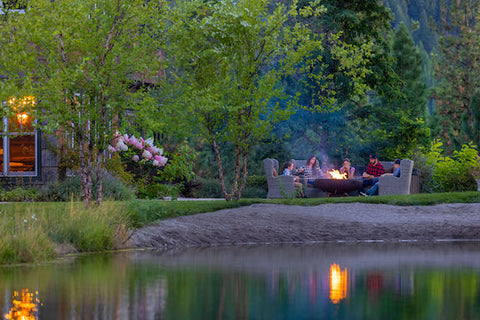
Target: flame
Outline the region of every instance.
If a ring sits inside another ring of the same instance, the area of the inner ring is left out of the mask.
[[[36,296],[34,297],[33,293],[29,293],[27,288],[21,291],[21,296],[19,296],[19,293],[15,290],[12,302],[13,302],[13,306],[10,310],[8,314],[5,314],[5,319],[20,320],[38,320],[38,307],[39,301],[38,296],[38,292],[35,293]]]
[[[332,169],[334,170],[328,171],[328,172],[333,179],[347,179],[347,174],[346,172],[342,174],[338,170]]]
[[[334,263],[330,268],[330,297],[331,301],[335,304],[339,303],[342,299],[346,298],[347,294],[347,277],[348,273],[346,268],[342,271],[338,265]]]

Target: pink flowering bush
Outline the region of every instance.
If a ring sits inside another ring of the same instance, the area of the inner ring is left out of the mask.
[[[116,167],[113,171],[117,171],[126,181],[132,183],[136,188],[138,197],[143,198],[155,198],[163,196],[176,196],[181,190],[182,182],[190,180],[194,176],[193,171],[193,154],[188,152],[184,153],[173,153],[170,159],[165,156],[163,149],[154,145],[153,137],[145,140],[141,137],[138,138],[133,135],[119,134],[108,148],[113,160],[121,163],[121,168]]]

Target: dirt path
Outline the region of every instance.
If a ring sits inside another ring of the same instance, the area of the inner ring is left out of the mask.
[[[360,241],[377,240],[392,241],[413,240],[424,241],[447,240],[480,240],[480,203],[472,204],[444,204],[432,206],[396,206],[376,204],[353,203],[349,204],[327,204],[310,207],[268,204],[255,204],[250,206],[164,220],[153,226],[136,230],[132,237],[135,247],[151,247],[163,249],[221,245],[276,243],[302,243],[324,241]]]

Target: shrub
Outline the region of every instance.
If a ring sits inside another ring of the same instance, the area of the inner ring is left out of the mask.
[[[45,201],[72,201],[70,200],[79,201],[81,198],[81,185],[80,178],[76,176],[72,176],[63,181],[58,181],[48,185],[41,190],[40,198]],[[136,197],[135,196],[133,188],[129,188],[121,179],[116,178],[108,174],[104,177],[103,184],[104,193],[103,193],[105,200],[130,200]],[[93,190],[93,195],[96,196],[96,190]]]
[[[470,170],[471,167],[476,165],[478,154],[477,150],[473,144],[464,144],[460,151],[455,151],[452,157],[444,156],[444,152],[442,147],[442,143],[438,141],[434,141],[425,156],[427,160],[426,165],[431,167],[431,180],[428,184],[431,190],[437,192],[465,191],[476,190],[476,184]]]
[[[218,180],[212,179],[207,179],[201,178],[197,180],[199,188],[192,192],[192,196],[199,198],[222,198],[223,196],[220,185]]]
[[[1,201],[10,202],[25,202],[38,201],[41,196],[40,192],[38,188],[30,188],[18,187],[11,190],[4,190],[0,193],[0,197]]]
[[[113,170],[124,181],[135,186],[139,198],[151,199],[166,196],[178,196],[184,182],[187,182],[194,177],[193,168],[194,155],[191,149],[186,145],[179,147],[177,151],[170,153],[167,159],[163,154],[163,149],[154,146],[153,139],[136,138],[135,136],[122,135],[118,135],[113,146],[109,146],[109,150],[113,155],[112,160],[108,167]]]

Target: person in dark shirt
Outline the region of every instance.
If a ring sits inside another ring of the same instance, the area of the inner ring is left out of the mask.
[[[365,194],[365,187],[376,185],[374,184],[378,182],[378,177],[385,173],[385,170],[383,166],[378,160],[376,154],[373,153],[369,155],[369,162],[367,166],[367,170],[364,172],[362,176],[363,180],[363,184],[359,191],[360,194]]]
[[[367,192],[361,195],[368,196],[378,195],[379,182],[376,182]],[[399,159],[395,159],[393,167],[394,167],[393,174],[394,177],[400,177],[400,164],[401,160]]]

